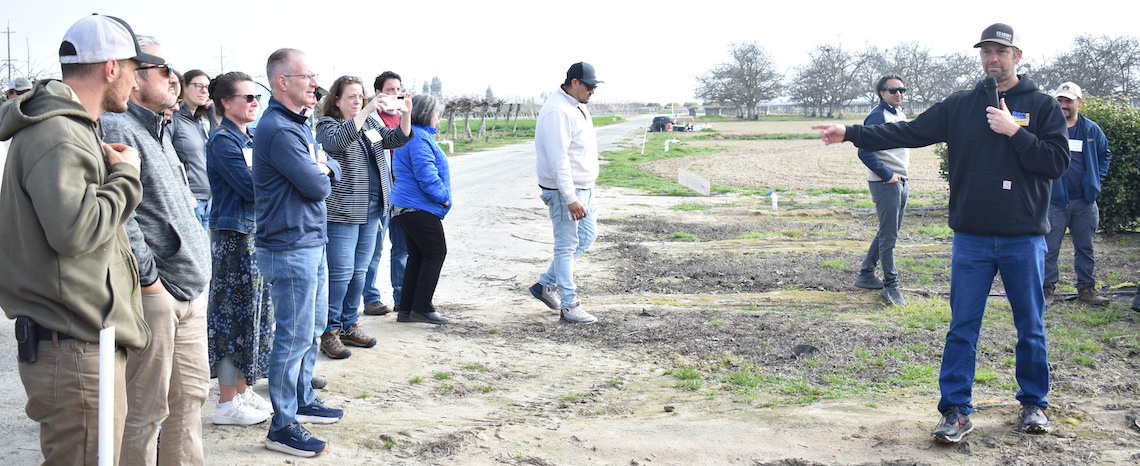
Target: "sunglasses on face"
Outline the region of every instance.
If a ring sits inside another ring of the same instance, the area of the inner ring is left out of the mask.
[[[241,97],[245,99],[246,103],[253,103],[256,99],[259,103],[262,96],[260,94],[256,95],[252,94],[235,94],[230,97]]]
[[[171,65],[167,64],[159,65],[154,65],[148,64],[139,66],[136,71],[142,71],[152,69],[158,69],[162,72],[165,77],[169,78],[174,70]]]
[[[907,90],[907,89],[903,87],[898,87],[900,88],[887,88],[886,91],[893,95],[896,94],[901,94],[899,93],[905,94]]]

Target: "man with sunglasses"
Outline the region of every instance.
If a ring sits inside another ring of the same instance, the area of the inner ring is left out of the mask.
[[[126,225],[139,268],[144,317],[152,332],[151,345],[143,353],[129,355],[127,362],[127,426],[122,449],[122,464],[203,464],[201,409],[206,398],[210,380],[207,344],[206,305],[205,293],[211,276],[211,256],[208,238],[195,216],[193,196],[173,144],[170,129],[164,125],[164,112],[178,100],[178,78],[168,64],[140,66],[136,73],[139,88],[131,93],[127,113],[104,115],[101,119],[108,140],[139,148],[142,163],[140,175],[144,189],[142,202]],[[163,49],[154,37],[138,36],[140,50],[164,58]]]
[[[604,82],[597,79],[593,66],[584,62],[577,62],[568,69],[564,83],[547,98],[538,116],[535,136],[537,176],[543,202],[547,205],[554,233],[554,257],[548,269],[528,291],[551,309],[560,311],[560,320],[577,324],[594,323],[597,319],[582,308],[573,278],[574,263],[596,239],[597,205],[592,191],[599,172],[598,151],[595,131],[590,113],[586,105],[598,84]]]
[[[124,431],[126,410],[125,371],[127,354],[146,350],[150,337],[139,299],[139,280],[124,224],[143,198],[138,151],[130,146],[102,142],[97,119],[106,112],[126,112],[128,95],[136,86],[135,69],[143,63],[164,63],[163,59],[141,52],[131,28],[119,18],[97,14],[84,17],[71,26],[64,35],[59,51],[62,79],[36,81],[20,105],[0,106],[0,140],[11,140],[0,190],[0,240],[6,249],[0,267],[0,305],[9,318],[15,319],[19,376],[27,394],[26,414],[39,425],[40,447],[45,464],[94,464],[98,463],[99,383],[90,383],[99,378],[99,331],[114,326],[113,423],[111,434],[116,465]]]
[[[865,150],[879,150],[897,147],[921,147],[938,142],[947,142],[950,196],[949,225],[953,230],[950,294],[951,320],[943,353],[939,381],[941,393],[938,409],[943,416],[933,435],[934,442],[957,443],[974,428],[968,416],[973,412],[972,396],[978,341],[987,300],[996,274],[1000,271],[1017,333],[1015,376],[1020,388],[1015,397],[1021,405],[1020,431],[1038,435],[1050,430],[1045,412],[1050,384],[1044,319],[1045,301],[1043,293],[1045,238],[1049,225],[1047,217],[1052,180],[1064,175],[1070,160],[1065,119],[1058,102],[1040,91],[1029,77],[1015,74],[1022,57],[1020,38],[1009,25],[997,23],[985,28],[977,45],[986,78],[970,90],[956,92],[912,120],[875,126],[814,125],[825,144],[848,141]]]
[[[898,274],[894,262],[894,250],[908,197],[907,181],[909,162],[909,148],[894,148],[877,151],[858,150],[858,157],[867,168],[867,179],[879,223],[879,228],[870,245],[854,284],[858,288],[881,289],[881,293],[890,305],[906,305],[905,301],[898,289]],[[874,108],[864,120],[865,127],[907,120],[901,108],[906,90],[901,77],[892,74],[883,76],[876,82],[876,89],[881,99],[879,105]],[[882,281],[875,276],[875,268],[881,264],[883,274]]]

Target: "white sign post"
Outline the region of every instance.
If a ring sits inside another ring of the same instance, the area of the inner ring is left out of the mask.
[[[678,183],[699,193],[705,196],[711,195],[711,185],[709,181],[702,178],[697,175],[678,168]]]

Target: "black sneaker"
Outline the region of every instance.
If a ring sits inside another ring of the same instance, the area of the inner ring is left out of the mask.
[[[881,290],[882,296],[887,300],[888,304],[893,306],[896,305],[903,306],[907,304],[907,302],[898,289],[897,286],[884,286]]]
[[[1021,416],[1021,430],[1026,433],[1033,434],[1044,434],[1049,432],[1050,428],[1048,419],[1042,407],[1037,405],[1026,405],[1022,407]]]
[[[265,444],[268,449],[302,457],[312,457],[328,450],[328,443],[312,437],[311,433],[298,423],[294,423],[277,431],[270,431],[265,440]]]
[[[343,410],[330,408],[326,407],[319,398],[315,398],[314,401],[307,406],[298,406],[296,416],[297,420],[302,423],[323,424],[330,424],[339,421],[343,416]]]
[[[962,415],[957,407],[953,407],[948,409],[944,412],[939,426],[933,433],[933,438],[934,442],[953,444],[957,443],[967,434],[973,430],[973,426],[967,415]]]

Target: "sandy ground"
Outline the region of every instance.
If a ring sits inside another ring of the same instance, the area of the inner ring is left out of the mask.
[[[839,399],[798,406],[765,407],[673,388],[677,380],[664,374],[671,365],[657,350],[594,345],[589,340],[554,338],[578,330],[559,323],[557,314],[529,296],[525,289],[548,264],[552,241],[533,173],[533,146],[521,145],[451,159],[456,206],[445,222],[450,251],[436,299],[438,309],[454,321],[445,327],[396,323],[392,315],[360,319],[366,330],[381,341],[374,349],[356,349],[348,360],[333,361],[321,356],[315,371],[329,379],[329,386],[318,393],[329,405],[347,410],[339,424],[310,426],[313,435],[331,442],[331,451],[308,461],[265,450],[266,425],[246,427],[215,426],[209,421],[216,399],[216,381],[202,414],[207,463],[221,465],[324,464],[523,464],[527,465],[778,464],[1009,464],[1021,462],[1007,453],[1038,443],[1052,449],[1076,442],[1070,433],[1038,439],[1016,434],[1012,428],[1016,407],[1000,406],[973,415],[976,443],[955,448],[932,444],[928,437],[937,417],[932,408],[938,397],[930,389],[891,399]],[[603,332],[656,305],[683,312],[754,302],[801,302],[777,293],[719,296],[720,304],[699,297],[587,292],[587,306],[602,320],[593,328]],[[36,428],[23,414],[24,395],[17,376],[11,338],[0,339],[0,352],[8,354],[0,381],[0,426],[10,445],[0,449],[1,464],[32,464],[40,461]],[[1107,412],[1109,403],[1097,399],[1082,410],[1086,435],[1095,438],[1096,464],[1134,464],[1140,434],[1129,430],[1119,412]],[[699,222],[702,214],[669,209],[692,198],[645,196],[622,189],[600,189],[602,217],[684,216]],[[579,273],[595,284],[622,281],[601,258],[609,244],[602,243],[579,263]],[[641,119],[598,130],[604,148],[632,139],[649,120]],[[852,302],[874,303],[865,295],[853,294]],[[11,321],[2,320],[0,332],[11,332]],[[805,153],[816,154],[808,142],[802,142]],[[267,396],[263,381],[255,389]],[[1037,464],[1068,464],[1033,460]]]

